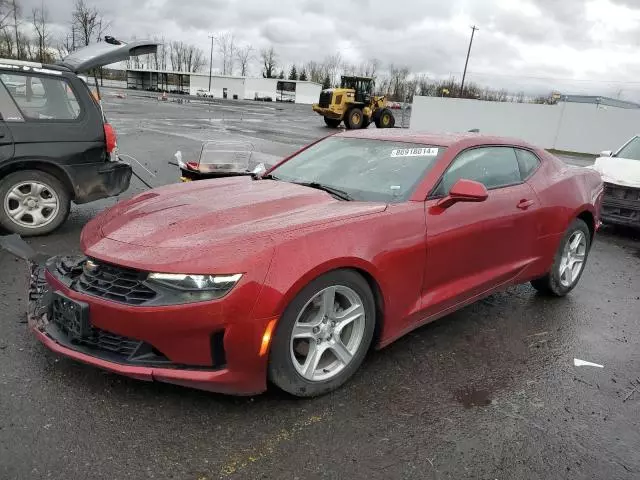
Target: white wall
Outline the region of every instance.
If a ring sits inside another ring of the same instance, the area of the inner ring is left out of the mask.
[[[603,150],[615,150],[633,135],[640,133],[640,109],[625,109],[613,107],[604,107],[593,104],[563,103],[556,105],[541,105],[504,102],[489,102],[474,100],[415,96],[412,109],[411,129],[416,130],[438,132],[464,132],[476,128],[482,133],[519,138],[543,148],[588,153],[598,153]]]
[[[598,153],[604,150],[610,150],[615,151],[633,136],[640,134],[640,109],[628,109],[590,104],[565,103],[561,118],[560,126],[554,148],[561,150],[574,151],[590,153]]]
[[[557,112],[557,106],[495,102],[488,102],[473,100],[452,98],[424,97],[416,96],[413,100],[411,122],[411,129],[439,132],[463,132],[477,128],[483,133],[520,138],[534,144],[543,146],[552,145],[555,139],[555,132],[559,119]]]
[[[257,78],[245,78],[244,98],[250,100],[254,100],[256,93],[261,97],[271,97],[273,101],[276,101],[277,95],[277,79]]]
[[[321,85],[311,82],[297,82],[296,87],[296,92],[295,103],[305,104],[309,104],[318,103],[319,97],[322,87]]]
[[[244,98],[244,85],[245,79],[240,77],[235,78],[230,77],[212,76],[211,91],[215,98],[223,98],[224,88],[227,88],[227,98],[232,99],[233,95],[237,95],[239,100]],[[201,89],[205,91],[209,89],[209,76],[192,75],[190,78],[190,91],[191,95],[196,95],[197,91]]]

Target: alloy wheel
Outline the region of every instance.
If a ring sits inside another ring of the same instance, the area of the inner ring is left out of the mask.
[[[578,279],[584,267],[586,258],[587,242],[585,234],[581,231],[575,231],[569,239],[564,248],[559,268],[559,276],[561,285],[568,288],[572,286]]]
[[[365,311],[362,298],[353,290],[341,284],[323,289],[308,301],[298,315],[291,334],[290,345],[290,353],[293,364],[298,373],[308,381],[317,382],[332,379],[350,364],[361,345],[365,330]]]

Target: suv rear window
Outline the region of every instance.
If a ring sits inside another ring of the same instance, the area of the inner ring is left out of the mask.
[[[81,111],[79,102],[71,86],[64,78],[60,78],[14,73],[2,73],[0,77],[22,113],[26,120],[46,121],[55,120],[75,120],[79,118]]]

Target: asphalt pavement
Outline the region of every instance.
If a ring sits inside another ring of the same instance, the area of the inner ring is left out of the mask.
[[[314,400],[295,399],[274,389],[257,397],[237,398],[124,378],[53,355],[35,340],[26,329],[26,265],[5,253],[0,253],[0,457],[0,479],[325,479],[640,479],[640,234],[626,230],[605,228],[598,236],[579,287],[565,299],[544,298],[527,285],[512,288],[417,330],[379,352],[371,352],[358,374],[339,391]],[[308,106],[225,102],[180,104],[129,95],[123,99],[108,96],[104,109],[119,133],[119,150],[144,166],[135,170],[154,186],[177,181],[177,169],[167,163],[179,149],[186,160],[197,154],[202,141],[233,138],[249,141],[262,153],[278,158],[327,133],[321,118],[311,114]],[[79,253],[78,239],[81,228],[96,212],[120,200],[112,199],[73,208],[70,219],[57,233],[28,241],[35,248],[47,254]],[[145,189],[137,179],[123,198]],[[576,358],[604,366],[573,366]]]

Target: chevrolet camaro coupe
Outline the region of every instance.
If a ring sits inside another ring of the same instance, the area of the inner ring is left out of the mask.
[[[382,348],[408,332],[511,285],[529,282],[540,292],[563,297],[579,283],[599,222],[604,183],[596,170],[570,168],[551,154],[520,141],[473,134],[423,134],[398,129],[339,133],[309,145],[261,175],[226,178],[171,185],[145,192],[106,210],[89,222],[81,234],[82,257],[53,257],[44,269],[44,308],[30,316],[30,326],[36,337],[54,352],[107,370],[142,380],[167,382],[211,391],[248,395],[265,391],[269,382],[296,396],[316,396],[338,388],[358,370],[370,348]]]

